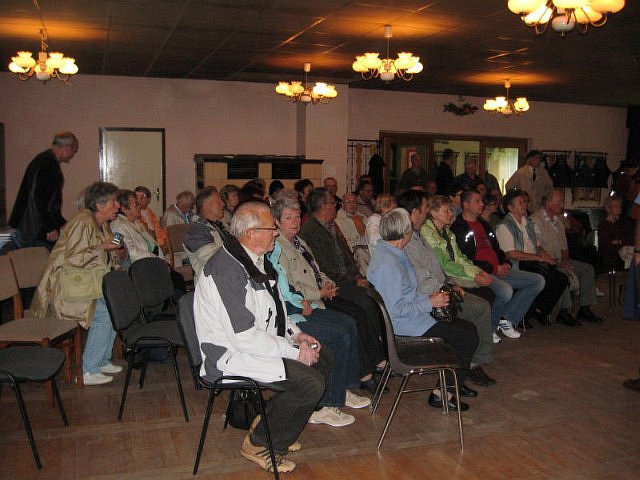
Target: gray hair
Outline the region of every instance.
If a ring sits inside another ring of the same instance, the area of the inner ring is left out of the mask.
[[[115,198],[118,191],[118,187],[112,183],[104,182],[95,182],[86,189],[84,201],[85,208],[95,212],[97,211],[97,205],[106,203],[110,200]]]
[[[61,132],[55,134],[52,143],[52,145],[59,147],[70,146],[75,146],[77,150],[78,142],[76,137],[73,133],[69,131]]]
[[[269,207],[264,202],[254,201],[248,201],[238,206],[233,215],[230,226],[230,233],[239,239],[245,235],[248,230],[258,227],[260,224],[259,212],[262,211],[270,212]]]
[[[272,204],[271,211],[273,216],[275,220],[280,220],[284,209],[289,209],[294,210],[300,212],[300,206],[299,202],[295,199],[291,198],[287,196],[281,196]]]
[[[390,241],[401,240],[412,231],[412,223],[409,213],[403,208],[395,208],[382,216],[380,223],[380,233],[383,240]]]
[[[310,213],[315,213],[321,209],[323,204],[325,204],[330,195],[329,191],[324,187],[318,187],[313,190],[310,194],[308,200],[308,205]]]

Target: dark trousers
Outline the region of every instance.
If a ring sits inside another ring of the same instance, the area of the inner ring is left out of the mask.
[[[533,313],[535,309],[544,316],[548,316],[568,285],[568,278],[555,267],[544,262],[530,261],[519,261],[519,268],[522,270],[540,274],[545,278],[545,287],[535,299],[529,310],[529,314]]]
[[[381,338],[381,323],[377,306],[366,294],[366,289],[362,287],[350,286],[340,286],[339,296],[331,300],[324,301],[327,308],[340,311],[348,315],[355,320],[357,326],[361,377],[371,374],[378,363],[385,359],[385,354]]]
[[[325,393],[318,405],[322,407],[329,406],[342,407],[345,403],[346,389],[352,387],[360,387],[360,375],[357,328],[354,320],[344,313],[334,310],[315,308],[311,315],[305,317],[306,321],[296,324],[302,331],[316,338],[324,347],[328,347],[332,350],[335,357],[334,365],[326,381]]]
[[[437,337],[442,338],[448,342],[458,354],[463,369],[458,372],[459,384],[463,385],[467,376],[471,360],[479,342],[478,336],[475,326],[469,322],[458,318],[454,323],[438,322],[423,334],[424,337]],[[450,387],[454,385],[453,380],[450,375],[447,375],[447,383]]]
[[[295,442],[306,425],[311,414],[314,410],[325,390],[325,380],[333,365],[333,355],[331,351],[323,348],[320,352],[319,362],[312,368],[296,360],[283,359],[286,371],[287,379],[281,382],[275,382],[283,391],[276,394],[267,402],[266,410],[273,446],[276,453],[281,454],[287,454],[289,445]],[[267,443],[262,421],[260,421],[251,435],[252,443],[266,447]]]

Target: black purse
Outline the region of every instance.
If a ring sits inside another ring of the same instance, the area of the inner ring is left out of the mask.
[[[232,427],[248,431],[251,424],[259,413],[259,399],[255,391],[245,390],[234,390],[232,394],[227,410],[227,421]]]
[[[444,307],[434,307],[431,312],[432,317],[439,322],[453,323],[457,318],[457,316],[461,307],[460,305],[463,301],[463,299],[451,283],[444,283],[438,292],[448,293],[450,301],[448,306]]]

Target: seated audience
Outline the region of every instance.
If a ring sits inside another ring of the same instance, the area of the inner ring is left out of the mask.
[[[493,330],[500,330],[506,337],[517,338],[521,335],[513,329],[513,325],[525,326],[525,316],[535,298],[544,288],[544,278],[536,273],[527,272],[517,269],[513,270],[504,252],[500,249],[495,233],[491,227],[480,215],[484,207],[480,193],[473,190],[463,192],[462,199],[463,212],[452,224],[451,229],[455,234],[457,243],[462,253],[476,265],[489,274],[494,281],[489,285],[496,297],[492,306],[492,324]]]
[[[513,268],[540,274],[545,278],[545,286],[541,293],[535,299],[527,315],[528,318],[536,318],[542,325],[550,325],[550,315],[557,302],[563,297],[559,304],[560,310],[557,317],[558,322],[571,326],[578,325],[567,309],[571,306],[566,303],[566,297],[564,293],[568,285],[568,278],[556,268],[556,261],[543,249],[538,247],[534,226],[527,216],[527,204],[523,190],[512,190],[504,196],[504,208],[508,213],[496,229],[496,235],[500,247],[505,253]]]
[[[361,348],[366,343],[366,349],[361,352],[361,371],[369,374],[377,366],[381,368],[384,364],[384,353],[381,341],[381,326],[377,305],[367,296],[366,289],[369,285],[368,281],[361,275],[345,240],[335,225],[336,210],[334,197],[324,188],[317,188],[310,194],[309,201],[310,215],[308,221],[302,225],[299,235],[311,249],[317,261],[318,271],[324,273],[334,282],[337,289],[337,296],[327,304],[346,313],[356,320]],[[362,387],[375,392],[375,383],[368,374]]]
[[[366,218],[370,217],[374,212],[375,204],[373,183],[370,178],[364,176],[360,178],[355,194],[357,197],[357,211]]]
[[[369,250],[371,256],[379,239],[380,239],[379,228],[380,219],[383,214],[397,207],[396,198],[389,194],[381,194],[376,198],[375,207],[375,213],[368,218],[366,224],[366,240]]]
[[[333,177],[326,177],[323,182],[323,186],[333,195],[337,202],[336,207],[339,211],[342,207],[342,200],[337,194],[338,189],[338,185],[337,180]]]
[[[239,189],[236,185],[226,184],[220,191],[220,197],[223,202],[225,207],[224,210],[222,221],[226,228],[230,228],[231,220],[233,213],[239,202],[238,191],[239,193]]]
[[[406,210],[398,208],[385,214],[382,218],[380,226],[381,240],[377,246],[369,268],[368,277],[382,297],[391,318],[395,335],[437,337],[444,339],[457,351],[464,369],[459,372],[459,392],[452,393],[467,397],[475,397],[478,393],[464,385],[473,353],[477,347],[478,339],[475,327],[466,321],[459,319],[452,323],[436,321],[430,314],[433,307],[447,306],[449,302],[449,293],[439,293],[432,297],[419,293],[416,273],[404,251],[412,236],[412,223]],[[435,389],[429,398],[429,404],[434,407],[442,407],[442,400]],[[454,398],[449,398],[448,403],[449,409],[457,409]],[[468,410],[468,404],[461,403],[461,410]],[[453,385],[453,378],[447,378],[447,385]]]
[[[439,293],[441,288],[450,281],[441,266],[431,246],[420,237],[420,229],[424,223],[429,213],[428,198],[424,192],[408,191],[398,196],[398,206],[406,210],[410,216],[413,231],[411,239],[404,249],[408,258],[416,272],[418,285],[418,292],[430,296],[432,300]],[[479,342],[471,360],[471,367],[469,373],[469,379],[476,384],[482,386],[489,386],[496,383],[484,370],[482,366],[492,361],[492,355],[493,343],[491,323],[491,304],[479,296],[464,292],[460,287],[455,287],[463,298],[458,317],[474,324],[476,328]]]
[[[222,246],[224,237],[228,232],[222,220],[224,204],[215,186],[208,186],[201,190],[196,197],[196,208],[197,214],[192,221],[192,225],[187,232],[183,244],[191,265],[194,271],[194,282],[197,280],[204,266],[212,255]]]
[[[149,206],[151,201],[151,193],[149,189],[143,186],[138,186],[134,189],[141,211],[140,221],[146,229],[154,238],[158,245],[163,249],[167,247],[167,234],[165,229],[161,226],[157,216]]]
[[[437,185],[435,181],[431,180],[427,181],[427,182],[424,190],[428,197],[429,197],[433,196],[437,194]]]
[[[488,194],[484,196],[483,203],[484,207],[480,216],[487,223],[494,229],[501,220],[500,209],[499,203],[500,203],[499,197],[492,194]]]
[[[314,188],[314,184],[308,179],[302,179],[295,182],[294,186],[294,190],[298,193],[301,210],[301,215],[304,219],[307,213],[307,206],[308,198],[311,192]]]
[[[279,180],[273,180],[270,184],[268,194],[269,194],[268,201],[271,206],[274,203],[278,197],[279,192],[284,191],[285,187],[283,183]]]
[[[164,255],[157,242],[148,232],[143,226],[140,221],[141,217],[141,209],[135,192],[130,190],[119,190],[117,198],[120,208],[120,212],[110,225],[112,231],[121,233],[123,236],[124,256],[120,264],[122,268],[127,269],[134,262],[142,258],[157,257],[164,259]]]
[[[493,281],[489,274],[473,264],[460,250],[456,242],[455,236],[449,228],[454,218],[451,199],[443,196],[437,195],[429,199],[429,216],[420,230],[423,240],[431,246],[442,268],[452,282],[470,292],[480,296],[492,304],[495,296],[491,289],[487,288]]]
[[[250,201],[239,206],[232,220],[231,235],[226,238],[224,248],[219,249],[208,261],[196,286],[194,301],[195,326],[203,358],[200,374],[212,383],[222,375],[236,375],[247,376],[261,382],[277,384],[279,391],[266,404],[271,440],[277,456],[277,472],[290,472],[296,467],[295,463],[286,458],[290,445],[295,443],[325,390],[325,380],[332,366],[332,354],[313,337],[301,331],[287,316],[276,279],[277,275],[270,263],[264,261],[264,255],[273,249],[278,232],[268,206],[263,203]],[[267,470],[272,469],[264,427],[264,419],[258,417],[245,437],[240,451],[241,455]]]
[[[335,285],[327,278],[321,278],[322,287],[316,282],[313,270],[305,258],[296,247],[308,249],[297,236],[300,228],[300,210],[297,201],[284,197],[272,206],[272,211],[280,233],[274,249],[269,255],[269,259],[278,272],[281,291],[287,304],[287,310],[301,330],[312,335],[333,351],[335,355],[334,367],[329,377],[325,394],[319,405],[320,409],[313,413],[309,423],[322,423],[338,427],[351,424],[355,419],[352,415],[344,414],[338,407],[362,408],[370,405],[370,399],[353,394],[348,388],[360,388],[360,367],[357,329],[355,321],[347,315],[335,309],[327,309],[322,299],[335,292]]]
[[[607,268],[624,269],[624,264],[619,252],[622,247],[629,247],[633,250],[634,240],[634,233],[635,223],[630,219],[622,214],[622,204],[623,200],[620,195],[615,194],[605,198],[604,205],[607,214],[606,218],[598,224],[598,247],[603,265]]]
[[[475,189],[481,184],[485,185],[484,184],[484,180],[478,175],[477,167],[477,163],[476,159],[472,158],[465,158],[464,164],[465,172],[455,177],[455,182],[459,184],[464,190]]]
[[[581,261],[570,259],[567,244],[566,234],[562,216],[564,209],[564,192],[559,190],[553,190],[542,197],[542,207],[531,216],[535,231],[538,245],[556,261],[557,268],[569,278],[572,289],[579,291],[579,309],[576,316],[576,322],[584,321],[596,323],[601,323],[602,319],[598,317],[591,311],[590,306],[597,304],[594,266]]]
[[[86,190],[84,203],[85,209],[81,211],[64,227],[56,244],[49,255],[48,263],[33,299],[30,310],[34,317],[43,319],[51,312],[58,318],[77,322],[88,331],[87,337],[82,357],[84,385],[97,385],[111,382],[114,378],[106,374],[114,374],[120,372],[122,367],[111,364],[111,358],[116,332],[113,327],[101,290],[102,278],[109,270],[109,253],[122,247],[112,242],[113,236],[108,224],[115,219],[119,206],[116,196],[118,188],[110,183],[96,182]],[[79,287],[69,280],[78,276],[83,284]],[[99,286],[95,291],[88,291],[85,285],[89,283]]]
[[[165,211],[160,224],[165,228],[172,225],[181,224],[190,224],[192,209],[195,203],[195,197],[193,193],[189,191],[183,191],[176,196],[176,203],[172,205]]]
[[[346,193],[343,198],[343,208],[337,211],[335,222],[337,226],[347,242],[348,246],[358,265],[361,274],[365,277],[368,264],[370,259],[370,255],[365,235],[366,231],[367,218],[357,212],[357,202],[356,195],[352,193]]]

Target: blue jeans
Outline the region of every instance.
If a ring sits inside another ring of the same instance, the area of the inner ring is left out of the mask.
[[[335,355],[335,362],[331,371],[326,380],[326,388],[323,396],[319,403],[320,407],[329,406],[342,407],[345,403],[346,388],[359,386],[359,358],[357,332],[355,321],[347,315],[341,312],[317,308],[313,310],[312,314],[305,317],[307,321],[296,324],[302,331],[316,338],[321,344],[329,347]]]
[[[545,287],[545,280],[543,276],[535,273],[514,269],[505,277],[499,277],[492,275],[493,281],[490,287],[494,292],[496,296],[492,309],[492,327],[496,329],[501,318],[507,318],[514,326],[522,321],[531,304],[537,296]]]
[[[113,329],[111,321],[104,299],[101,298],[96,301],[96,310],[93,318],[91,322],[83,355],[83,371],[90,374],[101,373],[100,368],[105,366],[110,363],[114,341],[116,336],[116,331]]]

